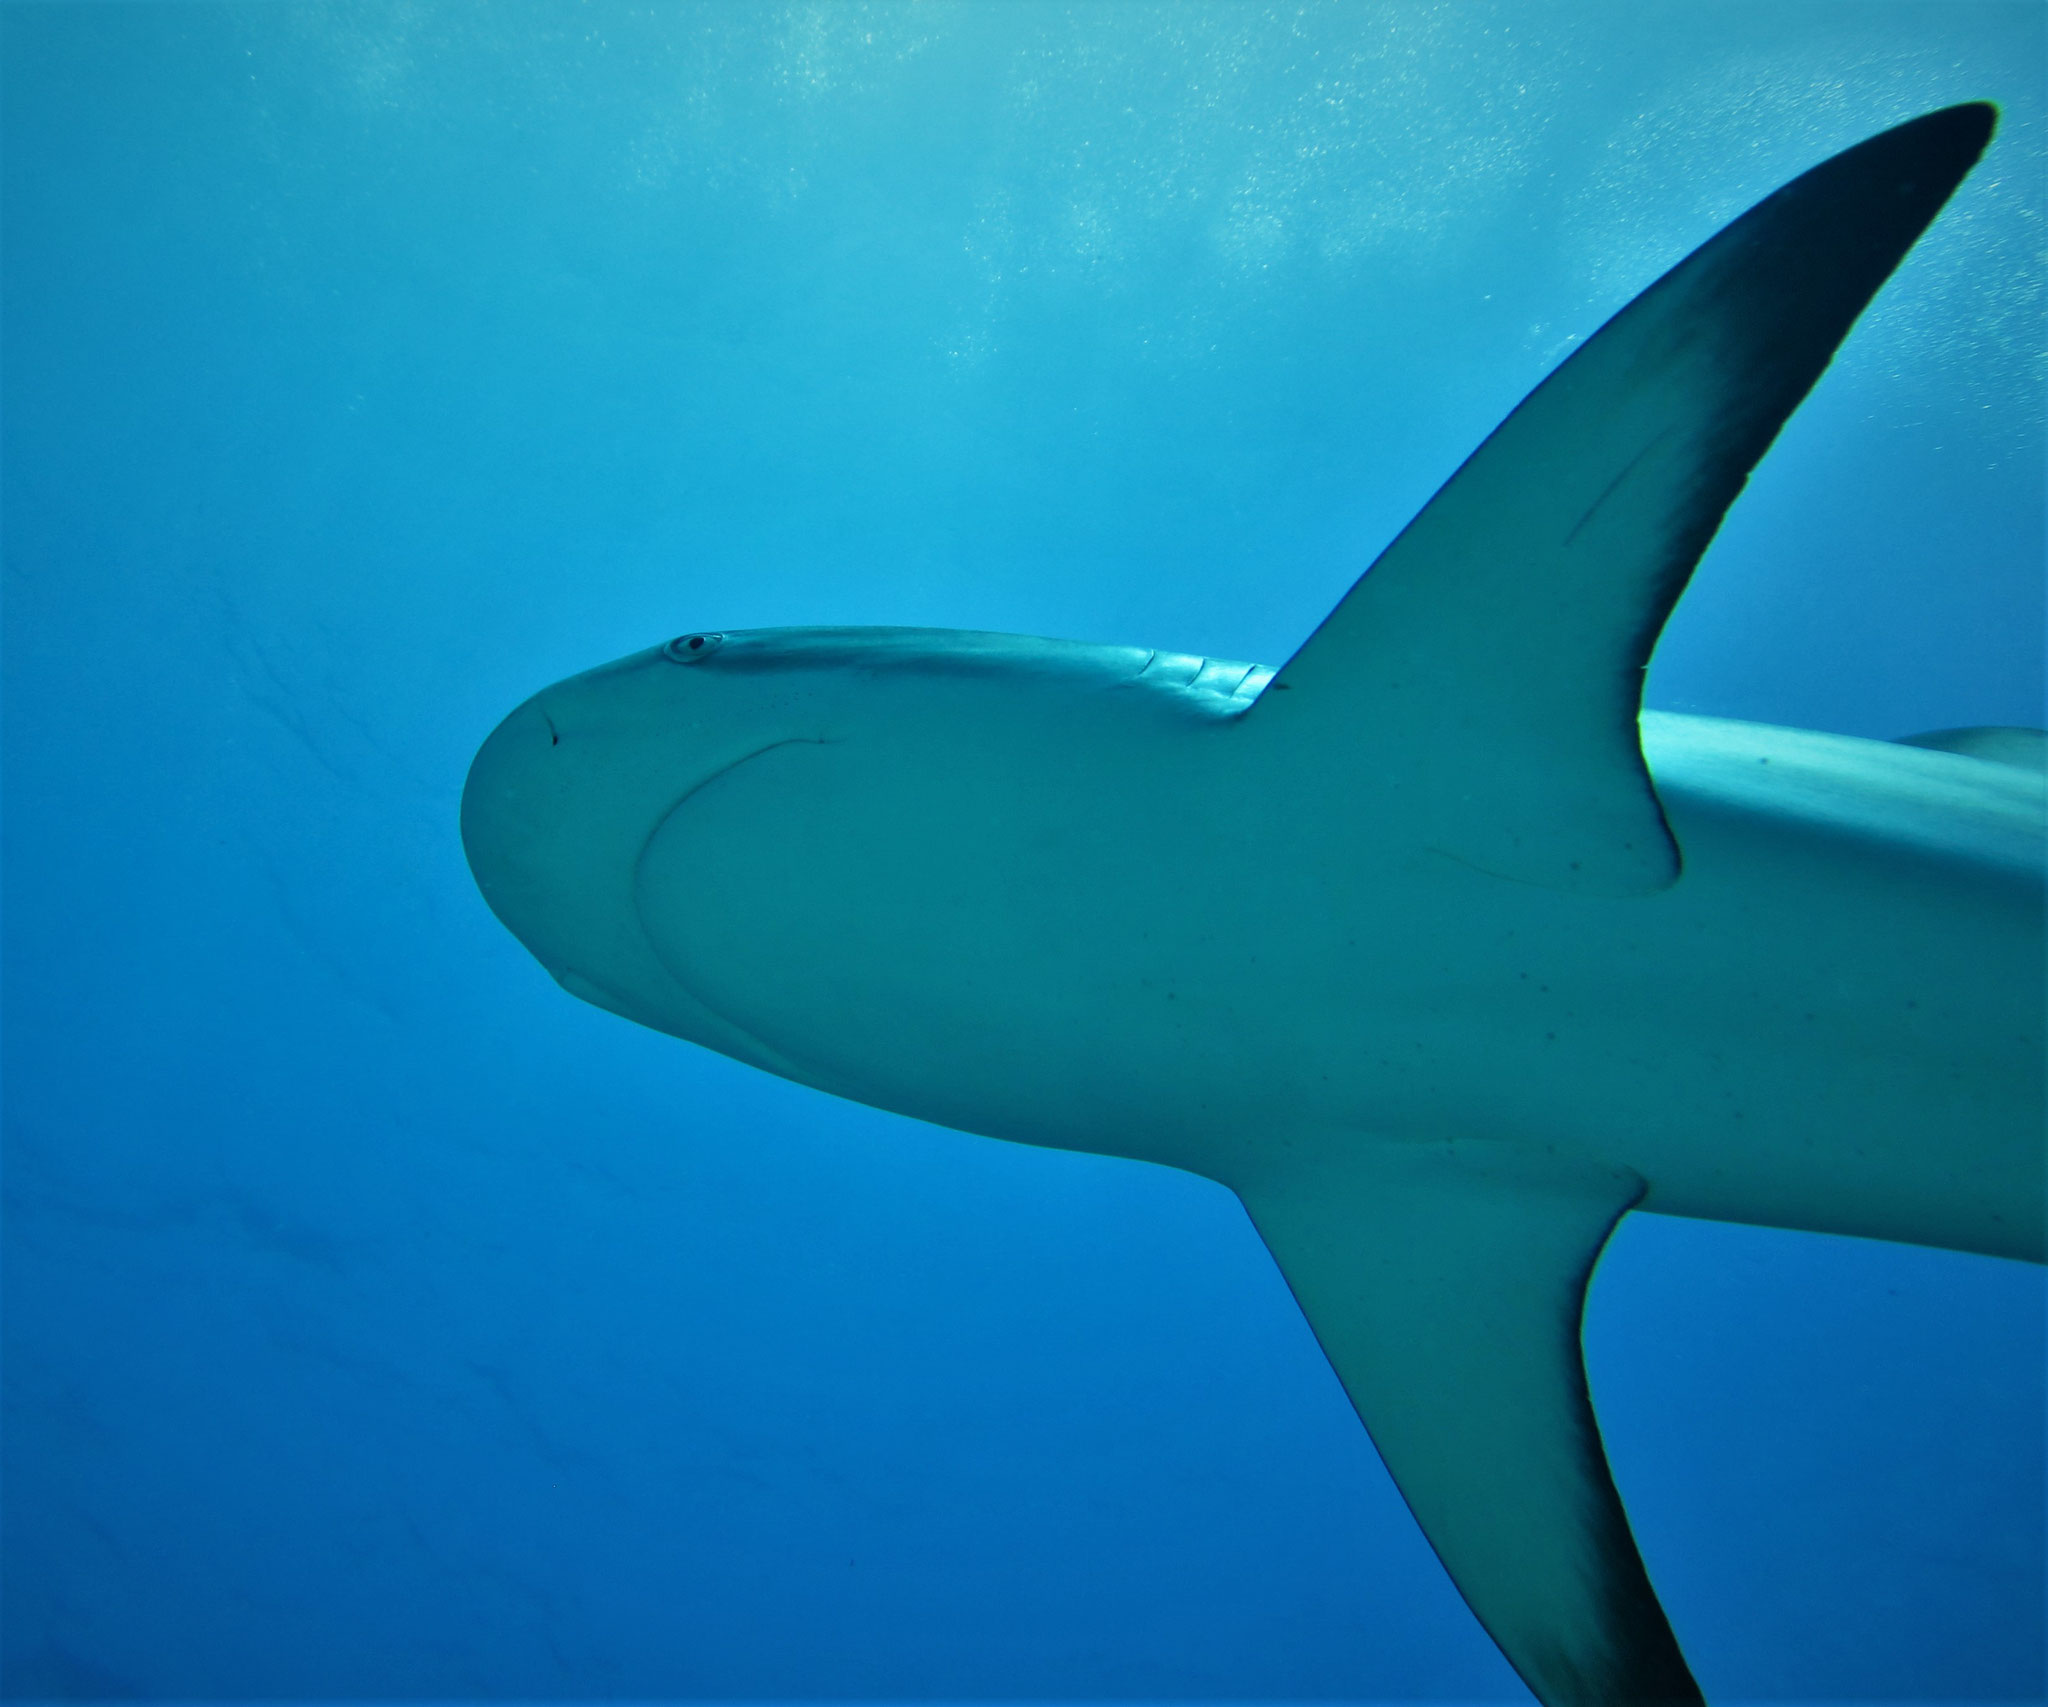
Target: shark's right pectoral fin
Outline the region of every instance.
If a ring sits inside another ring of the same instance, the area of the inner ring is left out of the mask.
[[[1609,1231],[1641,1194],[1642,1181],[1626,1173],[1516,1158],[1489,1145],[1360,1145],[1337,1166],[1239,1192],[1404,1497],[1461,1594],[1543,1703],[1699,1702],[1701,1697],[1652,1590],[1606,1464],[1581,1363],[1580,1326],[1586,1284]]]

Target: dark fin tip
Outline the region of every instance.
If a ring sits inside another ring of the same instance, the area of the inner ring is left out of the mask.
[[[1873,140],[1910,135],[1929,138],[1939,135],[1954,147],[1958,158],[1957,169],[1959,173],[1975,162],[1996,132],[2001,115],[1998,107],[1990,101],[1979,100],[1939,109],[1894,127]]]

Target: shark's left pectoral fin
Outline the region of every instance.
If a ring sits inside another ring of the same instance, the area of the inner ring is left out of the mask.
[[[1242,722],[1249,765],[1312,763],[1326,802],[1348,801],[1376,841],[1522,882],[1615,897],[1655,892],[1675,881],[1680,863],[1639,748],[1637,717],[1650,652],[1691,571],[1757,462],[1868,303],[1979,156],[1993,128],[1994,110],[1982,103],[1935,111],[1830,158],[1752,208],[1639,295],[1548,376],[1451,478],[1272,681]]]
[[[1343,1169],[1240,1188],[1241,1196],[1414,1515],[1464,1598],[1543,1703],[1697,1702],[1701,1698],[1651,1587],[1606,1464],[1581,1363],[1580,1326],[1586,1282],[1610,1230],[1643,1191],[1633,1174],[1527,1160],[1485,1145],[1359,1145]]]

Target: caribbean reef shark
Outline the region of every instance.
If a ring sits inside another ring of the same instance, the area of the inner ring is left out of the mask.
[[[1279,670],[1126,647],[964,632],[843,627],[691,634],[549,688],[511,713],[475,757],[461,807],[465,849],[487,904],[568,991],[615,1013],[821,1090],[967,1132],[1193,1169],[1238,1193],[1419,1523],[1474,1613],[1545,1704],[1699,1700],[1699,1692],[1653,1591],[1606,1464],[1580,1355],[1582,1301],[1602,1245],[1630,1209],[1896,1240],[2037,1262],[2044,1260],[2044,785],[2036,731],[1944,731],[1895,743],[1640,710],[1645,668],[1661,628],[1730,503],[1861,312],[1984,150],[1995,112],[1981,103],[1929,113],[1826,160],[1738,218],[1613,317],[1507,417]]]

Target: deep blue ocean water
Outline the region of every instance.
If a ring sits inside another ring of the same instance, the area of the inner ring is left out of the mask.
[[[454,811],[469,756],[505,710],[549,681],[690,627],[897,622],[1061,635],[1280,662],[1446,474],[1547,369],[1658,272],[1782,179],[1890,123],[1962,98],[2003,104],[2000,138],[1763,464],[1675,616],[1651,676],[1652,705],[1874,735],[2042,719],[2044,16],[2035,4],[581,5],[9,4],[0,12],[4,161],[5,933],[4,1692],[18,1697],[1516,1697],[1522,1691],[1437,1568],[1236,1202],[1218,1186],[1143,1165],[1007,1147],[834,1102],[618,1020],[565,996],[483,908],[464,865]],[[1642,1548],[1709,1698],[2037,1699],[2044,1694],[2043,1286],[2038,1270],[1948,1253],[1634,1216],[1602,1264],[1586,1328],[1596,1401]]]

